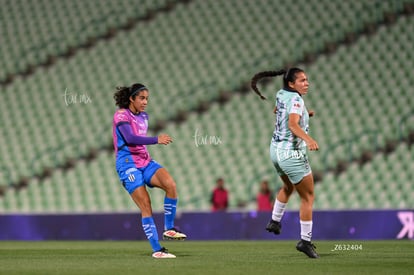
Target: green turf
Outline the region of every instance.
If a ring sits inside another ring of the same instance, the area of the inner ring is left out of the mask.
[[[401,241],[316,241],[317,249],[321,259],[310,259],[295,250],[296,241],[206,241],[162,242],[170,251],[177,255],[177,259],[154,259],[150,257],[149,243],[143,241],[114,241],[78,242],[68,241],[22,242],[0,241],[0,274],[147,274],[151,275],[160,274],[189,274],[193,275],[212,274],[359,274],[414,274],[414,242],[406,239]]]

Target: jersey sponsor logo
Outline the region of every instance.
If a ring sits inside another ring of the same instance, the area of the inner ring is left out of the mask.
[[[301,99],[298,97],[296,97],[292,99],[292,104],[293,108],[301,108]]]
[[[128,118],[126,114],[124,113],[117,113],[116,118],[118,121],[128,121]]]
[[[284,161],[290,159],[304,159],[305,165],[308,163],[306,157],[303,153],[303,152],[299,150],[289,149],[285,149],[287,150],[281,149],[283,150],[276,150],[276,152],[277,158],[279,162]]]
[[[137,168],[130,168],[128,169],[127,169],[125,173],[128,174],[129,174],[138,170]]]

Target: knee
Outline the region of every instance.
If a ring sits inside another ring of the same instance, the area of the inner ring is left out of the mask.
[[[172,190],[175,190],[176,188],[176,183],[173,178],[169,177],[171,178],[168,178],[165,182],[165,186],[168,188]]]
[[[314,198],[314,192],[309,190],[310,191],[305,192],[301,198],[302,200],[303,201],[307,203],[313,204]]]
[[[166,192],[175,194],[177,193],[176,188],[177,190],[176,186],[176,182],[171,178],[170,178],[166,180],[165,181],[163,185],[165,188],[165,190]]]
[[[282,188],[283,192],[288,196],[290,196],[293,192],[294,188],[291,184],[290,186],[285,184],[284,184]]]

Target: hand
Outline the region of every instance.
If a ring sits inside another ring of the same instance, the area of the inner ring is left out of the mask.
[[[172,139],[169,135],[165,134],[160,134],[158,137],[158,144],[168,145],[168,144],[172,143]]]
[[[309,117],[313,117],[315,115],[315,111],[313,110],[308,110]]]
[[[310,137],[305,141],[307,145],[307,147],[308,147],[310,151],[315,151],[319,150],[319,146],[317,142],[313,139]]]

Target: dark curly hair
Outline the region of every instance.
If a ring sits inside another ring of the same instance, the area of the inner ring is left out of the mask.
[[[283,69],[278,71],[265,71],[255,74],[251,80],[251,88],[259,95],[261,99],[265,100],[266,98],[267,97],[263,96],[257,87],[257,83],[261,78],[268,77],[275,77],[281,75],[283,75],[283,85],[284,89],[289,87],[288,83],[290,82],[294,82],[296,79],[296,74],[300,72],[304,72],[303,70],[299,68],[294,67],[287,70]]]
[[[131,95],[133,100],[137,94],[141,91],[144,90],[148,90],[145,85],[144,85],[140,83],[136,83],[129,87],[122,86],[120,87],[115,88],[117,89],[113,97],[115,101],[115,105],[116,105],[120,108],[128,108],[130,103],[130,99]]]

